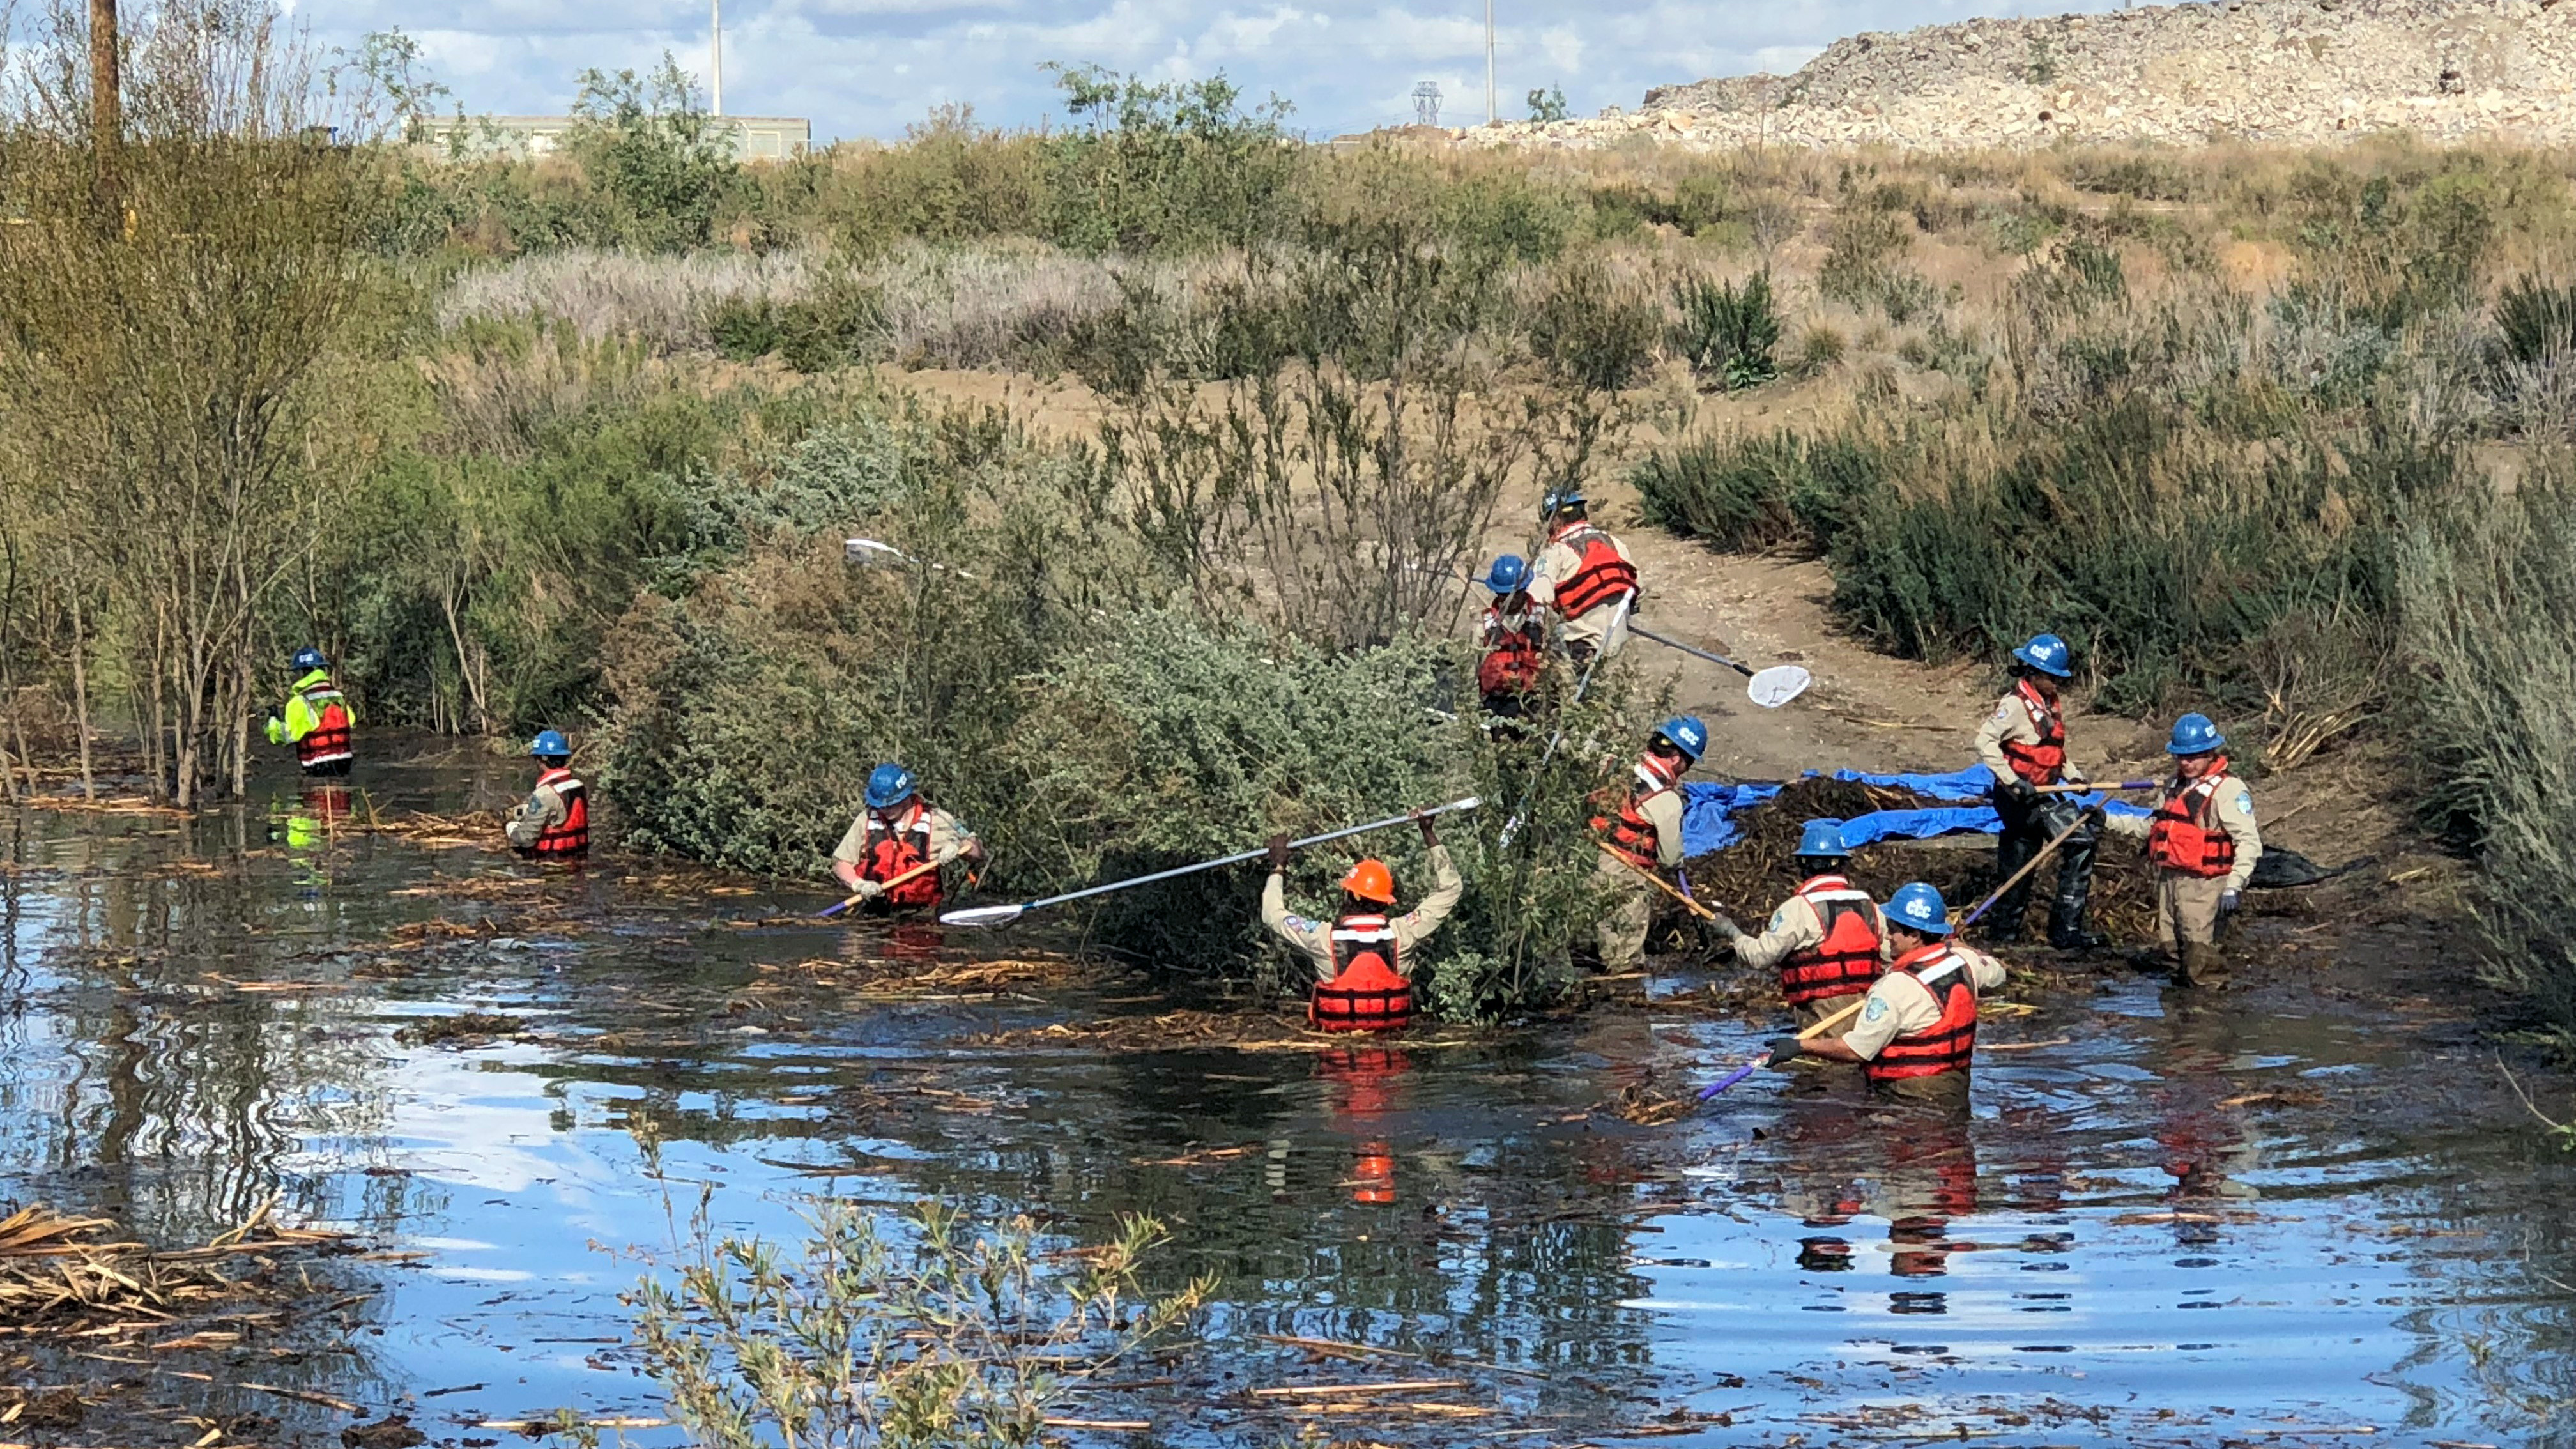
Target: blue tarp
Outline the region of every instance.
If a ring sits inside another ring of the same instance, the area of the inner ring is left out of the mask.
[[[1967,802],[1952,808],[1878,811],[1843,822],[1845,844],[1856,847],[1893,838],[1924,839],[1954,833],[2000,833],[2001,819],[1985,801],[1993,786],[1993,775],[1981,764],[1947,774],[1870,774],[1848,770],[1833,771],[1831,779],[1902,788],[1937,800]],[[1761,783],[1731,784],[1686,782],[1683,830],[1686,855],[1695,857],[1731,846],[1741,833],[1732,816],[1777,797],[1782,785]],[[2112,814],[2146,816],[2148,809],[2113,801],[2107,807]],[[2079,798],[2088,805],[2106,798],[2098,794]]]

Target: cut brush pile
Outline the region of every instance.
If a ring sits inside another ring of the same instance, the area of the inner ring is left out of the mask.
[[[1956,806],[1896,788],[1824,779],[1806,779],[1787,784],[1777,798],[1737,816],[1740,838],[1723,850],[1692,859],[1686,868],[1702,900],[1732,917],[1747,930],[1756,931],[1798,880],[1794,859],[1805,820],[1823,818],[1847,820],[1874,811]],[[1998,884],[1991,836],[1962,847],[1927,848],[1922,842],[1890,841],[1857,849],[1847,870],[1855,885],[1882,900],[1899,885],[1920,879],[1937,887],[1951,907],[1954,921],[1964,918]],[[2105,840],[2097,856],[2092,907],[2094,928],[2125,942],[2155,939],[2153,876],[2140,850],[2126,842]],[[2032,927],[2044,938],[2046,911],[2055,884],[2054,857],[2036,870],[2030,906]],[[1978,927],[1982,933],[2003,924],[1991,914]]]

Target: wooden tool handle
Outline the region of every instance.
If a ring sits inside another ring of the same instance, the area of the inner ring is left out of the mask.
[[[939,867],[940,862],[934,860],[925,862],[879,884],[881,894]],[[817,914],[826,917],[834,916],[851,908],[865,898],[862,894],[855,894]]]
[[[1718,915],[1714,910],[1683,894],[1675,887],[1606,843],[1596,842],[1603,853],[1653,884],[1665,894],[1706,920],[1714,921]]]

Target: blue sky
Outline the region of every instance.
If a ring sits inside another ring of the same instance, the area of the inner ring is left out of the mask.
[[[1411,119],[1411,89],[1428,78],[1446,93],[1445,122],[1483,120],[1483,0],[847,0],[725,0],[725,107],[730,113],[808,116],[817,137],[896,136],[938,104],[969,103],[986,122],[1032,125],[1060,111],[1042,62],[1094,63],[1163,80],[1225,72],[1255,96],[1276,92],[1296,105],[1292,124],[1317,137]],[[1560,86],[1577,113],[1638,104],[1648,86],[1762,69],[1788,72],[1840,35],[1964,18],[2112,8],[2116,0],[1713,0],[1496,0],[1500,111],[1519,118],[1528,89]],[[650,67],[666,49],[690,72],[706,74],[708,10],[705,0],[319,0],[298,11],[323,42],[350,45],[367,31],[398,27],[421,41],[431,68],[471,112],[555,113],[569,103],[580,68]]]

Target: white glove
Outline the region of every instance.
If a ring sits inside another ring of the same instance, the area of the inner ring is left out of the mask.
[[[855,887],[853,894],[859,901],[873,901],[884,896],[885,888],[882,883],[872,880],[861,880]]]

